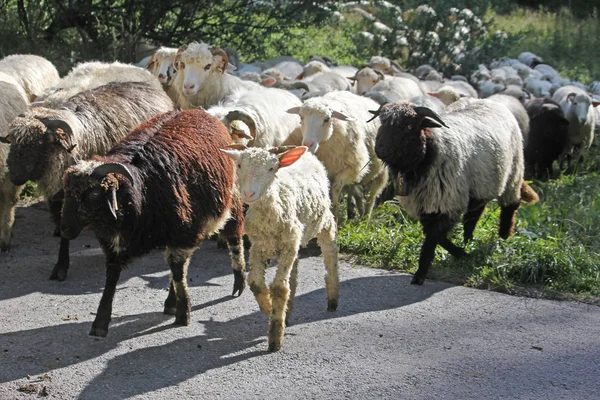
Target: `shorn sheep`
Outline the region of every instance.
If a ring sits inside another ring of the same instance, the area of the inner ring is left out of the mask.
[[[42,57],[34,55],[25,55],[18,54],[8,56],[0,60],[0,71],[12,76],[24,90],[27,95],[30,102],[35,100],[37,96],[41,95],[46,89],[59,81],[59,75],[53,64],[49,61]]]
[[[261,309],[269,319],[268,336],[268,351],[276,351],[281,348],[285,329],[292,311],[297,283],[298,249],[316,237],[323,252],[326,271],[327,310],[336,311],[339,296],[338,253],[336,242],[336,225],[334,216],[330,210],[329,183],[325,169],[315,156],[306,152],[307,147],[285,147],[266,149],[238,147],[223,151],[237,163],[237,180],[243,200],[249,205],[245,222],[245,230],[252,244],[250,251],[248,283]],[[265,283],[265,271],[272,259],[278,259],[277,271],[269,290]]]
[[[169,92],[169,96],[175,99],[176,105],[182,109],[201,107],[207,108],[225,100],[236,90],[243,89],[260,89],[260,85],[250,81],[244,81],[237,77],[227,73],[228,64],[228,57],[224,50],[216,47],[212,47],[205,43],[194,42],[179,48],[175,62],[177,74]]]
[[[62,105],[60,109],[52,109],[41,107],[34,108],[12,122],[9,134],[4,140],[11,143],[8,159],[9,177],[13,184],[22,185],[29,180],[36,182],[41,193],[49,202],[51,213],[57,227],[57,235],[62,203],[62,175],[69,166],[80,158],[88,158],[95,154],[103,155],[131,129],[156,114],[172,110],[174,105],[158,84],[138,83],[114,83],[81,93]],[[62,238],[58,260],[49,279],[65,280],[69,266],[69,242]]]
[[[176,316],[175,325],[189,325],[191,307],[186,280],[187,270],[192,254],[205,238],[223,227],[229,245],[235,279],[233,293],[242,293],[245,285],[245,264],[241,242],[243,218],[242,202],[235,195],[234,162],[219,150],[230,144],[230,137],[223,124],[202,110],[171,111],[157,116],[134,129],[105,156],[79,162],[67,171],[64,178],[65,200],[60,233],[69,240],[77,237],[84,226],[89,226],[95,233],[106,256],[106,284],[90,334],[94,336],[106,336],[111,318],[112,303],[120,273],[132,259],[146,254],[157,247],[166,247],[166,259],[171,271],[169,294],[164,304],[164,313]]]
[[[568,144],[569,124],[559,104],[551,99],[542,98],[531,100],[524,105],[530,118],[530,127],[529,138],[525,147],[525,169],[527,177],[534,177],[538,179],[546,180],[552,177],[553,171],[553,163],[557,160],[564,151]]]
[[[410,283],[422,284],[433,261],[436,247],[440,245],[456,258],[466,255],[463,249],[451,243],[447,236],[463,214],[465,243],[472,239],[474,229],[488,202],[497,198],[501,208],[499,233],[502,238],[507,238],[513,233],[516,213],[522,201],[531,203],[537,201],[537,194],[523,181],[523,153],[521,132],[515,119],[507,108],[501,104],[485,100],[477,100],[464,104],[460,110],[444,114],[443,119],[429,108],[416,106],[408,102],[390,103],[382,106],[378,112],[381,122],[375,148],[378,157],[386,163],[399,182],[400,192],[399,201],[412,217],[420,221],[426,236],[421,250],[418,269]]]
[[[377,108],[378,104],[374,100],[356,95],[346,91],[339,91],[306,100],[301,107],[295,107],[287,111],[301,116],[302,144],[310,149],[325,166],[331,183],[331,196],[336,222],[339,217],[339,203],[340,195],[344,186],[359,184],[363,186],[368,193],[366,212],[370,217],[375,200],[383,189],[388,177],[387,170],[379,159],[375,155],[374,146],[376,133],[380,123],[368,124],[366,122],[370,115],[367,110]]]
[[[557,90],[551,98],[559,103],[564,113],[565,117],[569,122],[569,141],[561,157],[561,166],[567,164],[570,168],[572,159],[576,164],[582,159],[584,151],[591,146],[593,142],[596,116],[594,108],[600,104],[600,102],[596,102],[587,92],[573,85],[568,85]]]
[[[0,180],[0,251],[5,252],[9,251],[11,245],[12,229],[14,218],[15,205],[23,186],[21,185],[15,185],[9,180],[8,175],[7,159],[10,148],[5,136],[9,133],[9,123],[18,115],[26,111],[29,100],[26,93],[19,83],[10,75],[0,72]]]
[[[144,82],[160,87],[159,82],[151,73],[142,68],[128,64],[124,64],[119,62],[108,63],[93,61],[77,64],[69,73],[54,85],[48,88],[38,96],[37,101],[32,105],[53,108],[57,108],[76,94],[97,88],[112,82]]]

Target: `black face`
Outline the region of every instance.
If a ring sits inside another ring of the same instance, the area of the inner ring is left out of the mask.
[[[409,125],[391,124],[381,125],[379,129],[375,144],[375,153],[382,161],[395,170],[399,172],[406,172],[418,167],[424,158],[426,149],[426,137],[423,130],[419,127],[415,128]]]
[[[104,188],[98,186],[86,190],[79,198],[74,194],[68,193],[65,197],[62,213],[61,226],[61,236],[67,239],[71,240],[77,237],[85,226],[90,224],[94,225],[94,221],[115,221],[110,211],[108,195]]]
[[[53,156],[57,156],[60,149],[53,141],[50,135],[43,135],[39,140],[33,143],[30,142],[25,144],[15,143],[11,144],[11,146],[7,161],[7,165],[9,170],[9,178],[14,185],[22,185],[29,181],[36,181],[40,179],[48,168],[50,168],[50,163]]]

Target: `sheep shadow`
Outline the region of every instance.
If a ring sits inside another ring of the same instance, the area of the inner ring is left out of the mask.
[[[18,207],[16,211],[16,220],[13,231],[13,247],[10,252],[0,254],[0,301],[25,296],[32,293],[39,293],[59,295],[77,295],[102,292],[105,284],[105,257],[93,232],[86,230],[70,244],[70,255],[71,263],[66,282],[50,281],[48,278],[57,259],[60,239],[52,236],[53,225],[49,212],[39,203],[31,207]],[[205,241],[195,253],[190,264],[188,285],[192,287],[197,286],[211,286],[208,280],[232,274],[230,258],[226,249],[218,249],[214,242]],[[164,259],[164,250],[158,249],[146,255],[134,260],[121,275],[120,285],[135,277],[139,277],[147,281],[147,287],[154,289],[168,288],[169,280],[169,268]],[[233,275],[230,282],[233,286]]]
[[[161,342],[154,335],[166,330],[175,329],[183,331],[173,333],[174,337],[180,336],[190,329],[203,331],[200,335],[176,339],[164,345],[146,345],[116,356],[108,361],[106,366],[80,393],[79,398],[99,398],[106,395],[106,388],[111,387],[111,398],[122,399],[175,385],[205,372],[252,358],[266,356],[266,319],[263,314],[257,311],[225,321],[216,321],[207,317],[210,313],[222,315],[224,304],[230,297],[224,296],[193,307],[192,326],[185,328],[171,326],[172,317],[155,312],[113,318],[108,337],[103,339],[87,337],[91,322],[70,322],[54,326],[19,331],[0,335],[0,343],[7,343],[9,360],[0,367],[0,383],[65,367],[98,357],[116,348],[122,342],[145,336],[143,343]],[[327,320],[333,320],[354,315],[400,308],[423,301],[434,294],[451,286],[442,284],[428,285],[417,287],[409,285],[411,276],[387,274],[349,279],[341,282],[341,296],[339,309],[336,313],[326,312],[326,295],[323,288],[297,296],[291,327]],[[255,301],[245,293],[247,301]]]

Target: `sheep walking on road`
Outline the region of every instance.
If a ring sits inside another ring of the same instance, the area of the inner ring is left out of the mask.
[[[336,311],[339,296],[338,253],[336,242],[336,225],[334,216],[330,210],[329,183],[324,167],[314,155],[306,153],[307,147],[285,146],[268,150],[234,145],[236,149],[222,150],[237,163],[237,181],[243,201],[249,205],[245,222],[245,230],[252,244],[250,251],[248,283],[261,309],[269,319],[268,337],[269,351],[276,351],[281,348],[285,329],[292,311],[297,283],[298,250],[302,246],[306,246],[309,240],[316,237],[323,253],[326,271],[327,310]],[[278,259],[277,273],[269,289],[265,283],[265,272],[270,259]]]

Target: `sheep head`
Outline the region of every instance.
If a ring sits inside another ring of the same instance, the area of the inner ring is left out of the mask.
[[[175,65],[175,61],[179,53],[179,49],[164,47],[160,46],[153,54],[146,68],[154,74],[162,84],[167,85],[171,83],[175,76],[176,72]]]
[[[221,150],[235,161],[236,165],[236,181],[241,193],[243,201],[248,204],[251,204],[263,197],[276,178],[277,171],[281,168],[287,167],[294,164],[309,149],[304,146],[282,146],[269,149],[257,148],[248,148],[238,145],[233,145]]]
[[[427,156],[428,148],[431,143],[431,128],[447,127],[439,115],[427,107],[417,106],[408,102],[400,102],[384,104],[378,112],[381,123],[375,142],[375,152],[378,157],[391,168],[394,173],[400,173],[404,174],[419,167]]]
[[[123,164],[114,162],[103,163],[96,160],[81,161],[67,170],[64,177],[64,188],[65,194],[61,224],[61,236],[70,240],[76,238],[86,225],[91,225],[109,230],[116,228],[123,211],[119,204],[132,203],[124,200],[119,201],[119,197],[123,199],[130,198],[135,180],[129,168]]]
[[[376,84],[381,81],[385,79],[384,75],[381,71],[368,67],[366,67],[359,70],[356,74],[355,78],[357,89],[357,94],[362,95],[370,90]]]
[[[37,108],[14,119],[10,126],[9,134],[4,138],[4,142],[10,142],[11,146],[7,161],[10,180],[16,185],[25,184],[28,180],[37,181],[48,171],[54,171],[61,174],[62,170],[57,164],[72,159],[76,145],[72,129],[70,125],[58,115],[49,115],[57,112],[42,108]]]
[[[180,90],[184,95],[189,97],[194,96],[205,87],[211,76],[224,74],[228,66],[228,58],[225,51],[216,47],[212,47],[205,43],[199,43],[195,42],[179,48],[175,61],[176,70],[178,74],[182,74],[183,78],[176,81],[181,85]]]
[[[301,121],[301,127],[303,138],[303,146],[306,146],[312,153],[316,153],[320,144],[330,139],[332,135],[337,120],[345,122],[352,121],[352,117],[348,116],[341,112],[333,109],[330,100],[317,97],[307,99],[301,107],[293,107],[286,112],[300,115]]]
[[[585,124],[588,118],[588,114],[590,110],[590,106],[592,105],[592,100],[589,96],[585,94],[572,92],[567,96],[567,100],[569,104],[569,107],[567,113],[567,118],[571,118],[575,117],[581,125]]]

